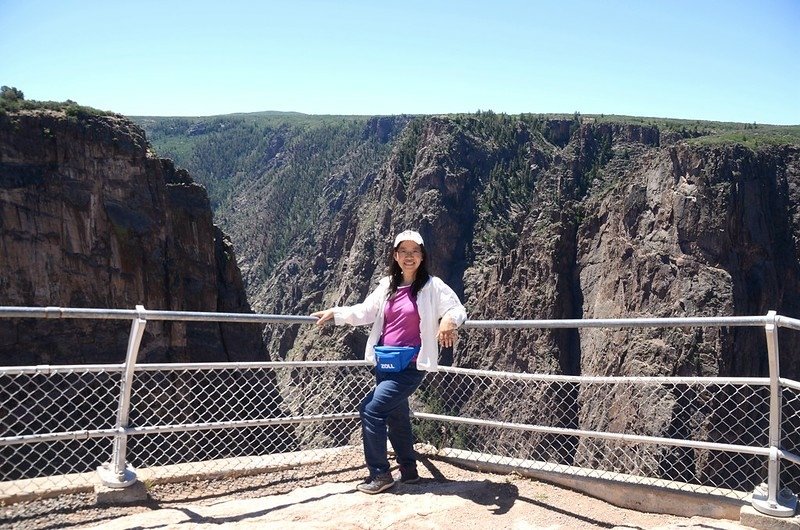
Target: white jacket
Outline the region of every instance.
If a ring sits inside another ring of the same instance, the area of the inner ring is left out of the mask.
[[[437,337],[439,320],[447,314],[458,327],[467,319],[466,311],[453,290],[438,277],[431,276],[429,280],[417,294],[417,305],[420,317],[420,326],[421,348],[416,361],[417,370],[436,371],[438,367],[438,344]],[[350,324],[355,325],[373,324],[366,346],[364,359],[375,364],[374,347],[380,340],[383,328],[384,311],[390,280],[388,276],[381,279],[376,289],[368,295],[364,302],[355,305],[334,308],[334,320],[336,325]]]

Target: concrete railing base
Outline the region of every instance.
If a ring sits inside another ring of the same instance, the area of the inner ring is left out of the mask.
[[[95,499],[95,504],[99,506],[108,506],[132,504],[145,501],[148,497],[148,493],[145,484],[138,480],[133,483],[123,488],[114,488],[101,484],[95,485],[94,489]]]
[[[767,515],[760,512],[751,506],[747,505],[742,507],[740,514],[739,520],[741,524],[747,526],[760,530],[800,530],[800,518],[796,515],[792,517],[776,517]]]

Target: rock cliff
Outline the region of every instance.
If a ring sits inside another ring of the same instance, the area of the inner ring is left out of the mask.
[[[328,210],[321,213],[315,229],[295,244],[293,253],[277,268],[253,302],[265,311],[304,314],[317,308],[360,301],[385,272],[392,235],[406,227],[417,228],[426,239],[434,271],[461,294],[472,319],[525,319],[761,315],[772,309],[790,316],[800,316],[800,220],[799,213],[800,148],[795,145],[768,146],[755,150],[735,144],[711,146],[686,142],[678,134],[662,140],[660,128],[648,125],[575,122],[571,120],[520,120],[492,115],[419,118],[407,125],[379,173],[361,178],[331,175],[325,188]],[[706,328],[689,330],[620,330],[463,332],[453,360],[462,366],[570,374],[611,375],[754,375],[767,373],[763,330]],[[267,335],[271,351],[299,357],[357,355],[366,330],[339,329],[322,332],[307,329],[279,330]],[[784,336],[783,374],[797,377],[800,365],[791,350],[797,342],[788,331]]]
[[[763,315],[772,309],[789,316],[800,317],[800,194],[800,148],[795,145],[772,145],[753,150],[733,143],[715,146],[685,141],[679,134],[663,138],[658,127],[630,124],[578,123],[567,120],[522,120],[486,115],[463,117],[425,117],[411,122],[399,137],[392,154],[377,174],[355,181],[328,181],[327,211],[267,282],[259,303],[266,311],[305,314],[320,308],[360,302],[385,272],[393,235],[406,227],[419,230],[426,240],[434,271],[461,294],[471,319],[556,319],[638,317]],[[762,328],[645,328],[639,329],[535,330],[464,330],[454,351],[442,351],[442,362],[465,367],[574,375],[766,376],[766,344]],[[750,405],[742,394],[715,396],[711,403],[670,388],[642,391],[557,384],[521,401],[464,382],[453,397],[453,387],[440,392],[457,414],[574,428],[684,436],[723,442],[755,440],[764,433],[764,425],[725,426],[716,416],[727,418],[730,410]],[[725,455],[699,458],[685,451],[645,448],[635,459],[627,457],[630,448],[595,440],[531,435],[524,444],[537,459],[570,464],[604,466],[614,457],[618,471],[637,465],[651,466],[666,478],[702,480],[712,475],[724,478],[743,466],[729,463]],[[361,358],[367,328],[305,328],[268,331],[269,350],[291,358]],[[800,379],[799,336],[787,329],[781,333],[782,376]],[[698,413],[694,419],[671,413],[682,399],[697,399]],[[514,433],[491,433],[488,445],[515,444]],[[428,387],[420,394],[423,408],[431,405],[438,390]]]
[[[170,162],[154,155],[141,129],[122,117],[85,114],[71,115],[47,109],[0,114],[0,306],[52,306],[132,309],[137,303],[154,310],[250,312],[231,242],[214,224],[206,190]],[[120,362],[124,359],[130,322],[116,321],[12,319],[0,325],[0,364],[55,364]],[[149,321],[139,358],[147,362],[184,361],[265,360],[259,326],[234,324],[176,323]]]
[[[249,162],[200,160],[211,167],[227,167],[238,179],[215,184],[230,195],[222,220],[242,229],[230,233],[241,254],[252,305],[267,313],[300,314],[362,300],[385,272],[393,234],[408,227],[419,230],[426,240],[433,270],[461,295],[472,319],[547,319],[652,316],[761,315],[772,309],[789,316],[800,317],[800,146],[776,141],[753,149],[735,142],[707,143],[693,141],[703,131],[666,130],[652,124],[480,113],[462,116],[377,118],[335,126],[279,128],[260,139],[247,135],[230,140]],[[237,312],[250,310],[231,242],[214,226],[207,192],[183,171],[152,153],[141,129],[121,117],[41,110],[0,113],[0,305],[95,307]],[[758,328],[627,329],[462,331],[456,348],[442,352],[442,363],[467,367],[575,375],[757,376],[767,374],[765,334]],[[464,383],[452,404],[469,417],[493,411],[518,421],[594,430],[627,430],[665,436],[680,430],[684,436],[724,442],[757,439],[764,425],[739,425],[734,437],[715,416],[748,404],[747,397],[736,393],[707,401],[666,387],[642,393],[623,390],[594,391],[590,385],[553,386],[509,404],[509,396]],[[0,325],[0,364],[51,364],[122,361],[128,337],[129,322],[76,320],[46,321],[15,319]],[[265,360],[260,326],[150,322],[139,359],[147,361]],[[297,359],[361,358],[367,328],[267,327],[264,337],[270,356]],[[627,470],[626,449],[584,439],[532,436],[526,442],[535,458],[571,464],[600,466],[619,458],[617,469]],[[638,460],[672,478],[720,476],[739,468],[724,459],[656,449],[645,449]],[[797,333],[781,332],[782,376],[800,380]],[[685,398],[697,401],[698,413],[690,419],[673,412]],[[199,125],[188,128],[190,138],[208,137],[213,129]],[[438,390],[433,383],[419,394],[425,407]],[[491,442],[514,444],[513,435],[503,433]],[[241,122],[237,135],[257,128]],[[219,119],[214,134],[227,130]]]

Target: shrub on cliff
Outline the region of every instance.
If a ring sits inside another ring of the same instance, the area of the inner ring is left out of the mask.
[[[0,98],[13,101],[20,100],[24,100],[24,96],[23,92],[19,90],[15,87],[2,86],[0,89]]]
[[[19,102],[24,100],[24,93],[15,87],[9,87],[4,85],[0,89],[0,112],[6,112],[16,110],[19,108]]]
[[[65,112],[69,116],[79,118],[94,115],[111,115],[115,113],[103,111],[91,107],[80,105],[74,101],[68,100],[64,102],[25,100],[23,92],[15,87],[2,86],[0,89],[0,113],[16,112],[22,110],[33,110],[42,109]]]

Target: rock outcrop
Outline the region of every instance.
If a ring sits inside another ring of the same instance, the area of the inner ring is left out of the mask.
[[[528,319],[762,315],[771,309],[790,316],[800,316],[800,219],[797,215],[800,148],[790,145],[766,147],[756,151],[734,144],[715,147],[672,142],[664,146],[657,127],[629,124],[583,123],[561,120],[532,124],[494,116],[421,118],[409,125],[378,175],[327,183],[329,211],[321,213],[317,229],[296,243],[292,255],[280,265],[254,302],[268,312],[304,314],[322,307],[359,301],[384,273],[392,235],[407,226],[420,230],[427,242],[434,271],[462,294],[472,319]],[[766,353],[763,330],[706,328],[697,330],[618,330],[465,332],[455,353],[457,365],[567,374],[612,375],[765,375]],[[335,356],[313,330],[301,330],[298,344],[280,329],[268,337],[274,350],[293,357]],[[329,332],[342,356],[363,341],[363,332],[343,329]],[[797,377],[800,367],[795,356],[787,353],[781,360],[785,375]],[[786,353],[797,342],[786,332]]]
[[[771,308],[787,316],[800,317],[800,146],[774,144],[752,149],[730,142],[715,145],[684,141],[702,133],[662,129],[651,125],[480,113],[475,115],[370,120],[357,136],[351,126],[336,149],[325,143],[333,129],[315,131],[311,145],[280,135],[250,142],[262,147],[246,154],[247,160],[269,159],[250,180],[237,170],[226,219],[242,229],[233,232],[254,307],[267,313],[298,314],[362,300],[385,273],[392,237],[403,228],[417,228],[425,238],[433,270],[461,295],[472,319],[571,319],[616,317],[765,315]],[[73,305],[228,311],[246,308],[232,254],[212,225],[206,195],[184,173],[149,155],[140,131],[113,118],[84,118],[81,124],[62,116],[22,115],[3,117],[0,167],[3,263],[2,292],[14,294],[13,305]],[[443,350],[441,362],[466,367],[567,375],[763,376],[768,372],[763,328],[694,328],[479,330],[463,331],[454,350]],[[562,427],[681,436],[730,443],[758,439],[764,425],[725,426],[718,418],[752,405],[742,393],[695,396],[680,388],[594,390],[578,383],[551,385],[512,401],[508,393],[463,383],[448,412]],[[532,435],[524,441],[534,458],[568,464],[599,466],[610,458],[618,472],[640,466],[668,478],[701,480],[743,469],[721,457],[649,448],[631,459],[629,448],[573,437]],[[367,334],[366,328],[268,327],[263,334],[270,356],[292,359],[361,358]],[[194,359],[203,344],[221,337],[227,359],[247,349],[232,348],[226,334],[215,326],[200,331],[164,323],[150,340],[149,358]],[[71,323],[76,331],[52,333],[51,346],[26,364],[69,358],[61,345],[95,335],[104,339],[94,353],[123,352],[128,327],[113,331]],[[799,335],[781,332],[781,376],[800,380]],[[17,351],[27,329],[2,330],[3,356]],[[424,408],[447,396],[429,386],[419,393]],[[493,444],[514,443],[513,434],[480,434]],[[336,160],[320,165],[320,153],[336,153]],[[690,399],[696,409],[677,406]],[[207,133],[196,127],[193,138]]]
[[[379,173],[360,181],[331,183],[330,209],[260,291],[269,295],[258,302],[268,311],[303,314],[325,307],[359,302],[385,273],[393,235],[405,228],[419,229],[426,241],[434,271],[463,296],[471,319],[557,319],[637,317],[764,315],[772,309],[789,316],[800,317],[800,194],[800,148],[789,144],[752,150],[739,145],[706,146],[663,139],[655,127],[558,121],[534,123],[484,116],[422,118],[410,124]],[[464,367],[572,375],[665,376],[762,376],[767,374],[766,342],[763,328],[670,328],[555,330],[463,330],[455,351],[442,351],[442,362]],[[441,391],[452,412],[490,419],[511,417],[520,422],[591,430],[685,436],[728,443],[759,439],[765,425],[722,426],[732,410],[753,406],[742,393],[719,394],[709,401],[680,388],[612,389],[573,384],[553,385],[523,399],[467,384]],[[609,466],[614,455],[614,469],[636,471],[631,466],[644,466],[660,476],[701,481],[710,476],[723,477],[743,468],[722,456],[696,457],[686,451],[663,451],[655,446],[630,459],[628,448],[591,439],[530,435],[524,445],[537,459],[578,465]],[[291,358],[360,358],[368,329],[331,328],[272,330],[266,335],[270,350]],[[799,336],[787,329],[781,333],[782,376],[800,379]],[[487,445],[514,444],[514,433],[492,433]],[[697,401],[695,417],[671,412],[693,410],[677,405],[688,399]],[[423,395],[436,395],[436,389],[427,388]]]
[[[206,190],[170,162],[154,156],[140,128],[118,116],[72,115],[40,109],[0,115],[0,305],[130,309],[139,303],[152,310],[250,312],[231,242],[213,223]],[[128,321],[9,319],[0,325],[0,364],[56,364],[120,362],[124,359],[130,326]],[[187,361],[265,360],[259,325],[164,322],[152,321],[147,324],[139,359],[150,362]]]

